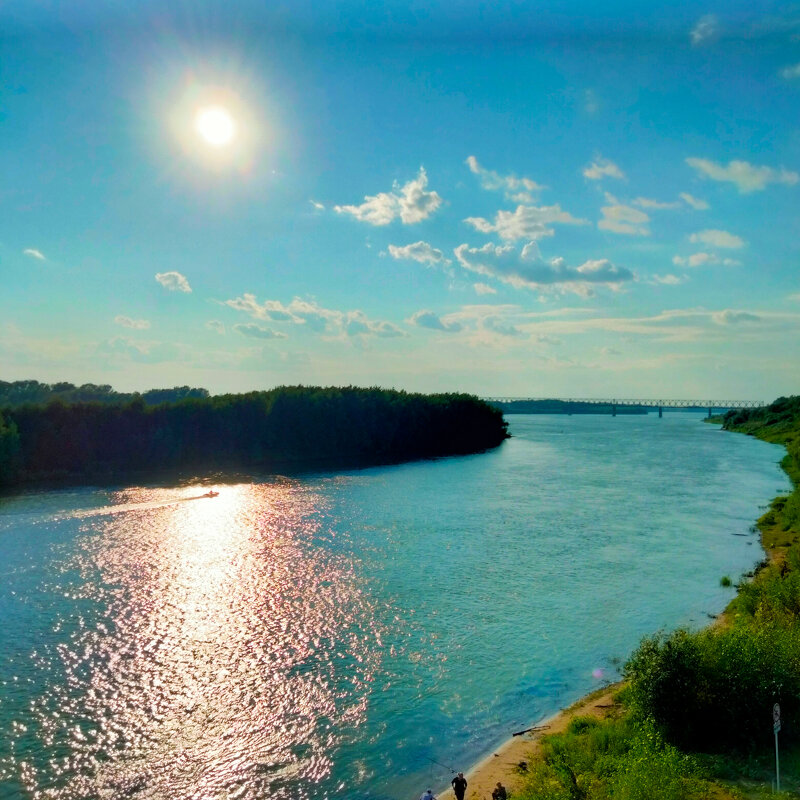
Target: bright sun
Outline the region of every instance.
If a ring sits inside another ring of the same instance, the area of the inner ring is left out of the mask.
[[[236,122],[228,110],[221,106],[206,106],[198,110],[195,116],[195,129],[201,138],[208,144],[216,148],[221,148],[231,143],[236,135]]]

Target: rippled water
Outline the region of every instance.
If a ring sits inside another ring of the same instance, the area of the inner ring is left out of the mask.
[[[198,486],[43,492],[0,498],[0,797],[97,798],[408,798],[449,782],[448,767],[464,768],[514,731],[538,720],[605,680],[645,633],[684,624],[703,625],[733,594],[718,583],[724,573],[735,578],[763,556],[751,527],[763,504],[789,484],[777,465],[782,449],[705,425],[693,414],[641,417],[509,417],[514,438],[489,454],[354,472],[221,485],[219,498],[201,498]]]

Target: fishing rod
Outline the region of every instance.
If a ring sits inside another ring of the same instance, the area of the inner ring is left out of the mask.
[[[452,774],[456,774],[458,772],[450,766],[444,764],[429,757],[426,757],[427,760],[445,769],[449,770]]]

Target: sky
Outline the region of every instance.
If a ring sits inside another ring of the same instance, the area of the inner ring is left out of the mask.
[[[106,383],[123,392],[189,384],[222,394],[291,384],[384,386],[416,391],[465,391],[488,397],[613,397],[771,400],[800,390],[800,4],[771,2],[648,3],[619,2],[329,2],[157,2],[7,0],[0,5],[0,379]]]

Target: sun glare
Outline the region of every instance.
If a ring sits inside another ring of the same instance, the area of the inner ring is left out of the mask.
[[[205,142],[213,147],[221,148],[231,143],[236,135],[236,122],[228,110],[221,106],[208,106],[199,109],[195,116],[195,129],[198,134]]]

